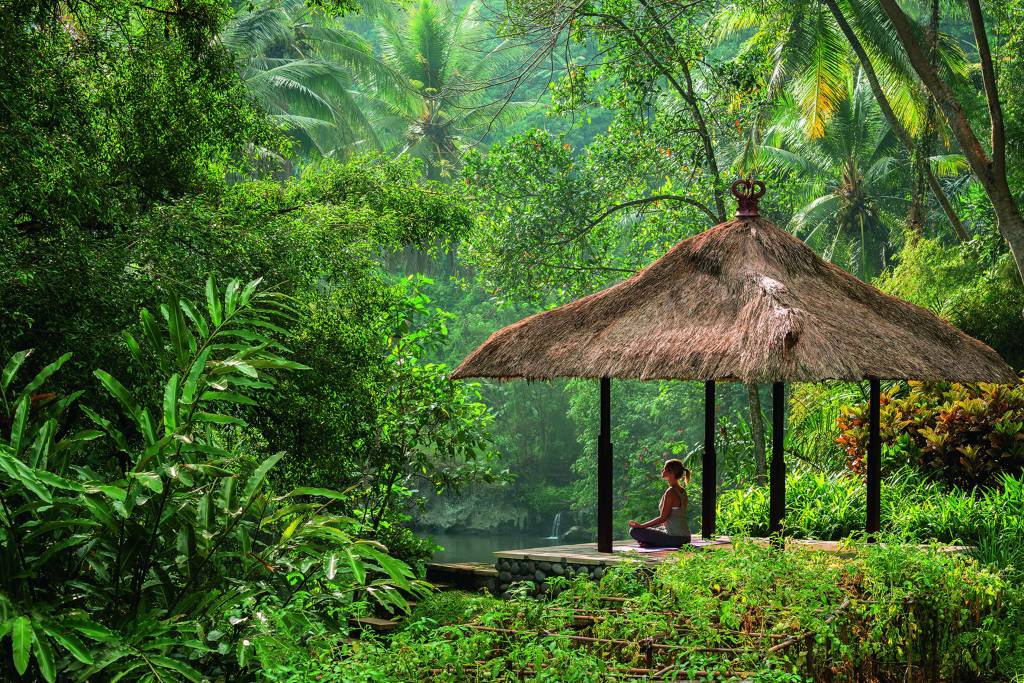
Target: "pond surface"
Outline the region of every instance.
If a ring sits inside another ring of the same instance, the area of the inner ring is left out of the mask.
[[[434,532],[418,532],[429,537],[437,544],[443,546],[444,550],[436,551],[433,562],[476,562],[493,563],[495,559],[492,553],[496,551],[548,546],[564,544],[560,539],[519,533],[494,533],[483,535]]]

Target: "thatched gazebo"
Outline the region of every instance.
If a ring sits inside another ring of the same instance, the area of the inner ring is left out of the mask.
[[[496,332],[453,371],[452,378],[544,379],[576,377],[599,379],[601,403],[598,448],[598,550],[612,552],[612,444],[610,438],[610,382],[611,378],[646,380],[672,379],[705,381],[705,434],[703,459],[702,536],[714,537],[716,464],[714,445],[714,382],[773,383],[773,445],[770,472],[770,533],[780,532],[785,506],[785,467],[783,457],[784,383],[833,380],[870,381],[870,435],[867,466],[867,533],[880,531],[880,459],[879,414],[881,378],[1006,383],[1016,382],[1016,374],[990,347],[958,330],[928,310],[886,294],[823,259],[801,241],[757,214],[757,199],[764,194],[763,182],[740,180],[732,188],[740,203],[737,217],[677,244],[660,259],[618,284],[559,307],[531,316]]]

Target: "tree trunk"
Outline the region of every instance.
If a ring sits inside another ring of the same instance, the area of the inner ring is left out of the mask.
[[[998,228],[1008,244],[1018,269],[1018,273],[1024,282],[1024,219],[1011,193],[1007,190],[999,195],[999,201],[993,200]]]
[[[1019,273],[1024,277],[1024,219],[1013,195],[1008,186],[1005,163],[1005,132],[989,46],[979,0],[967,0],[979,54],[986,98],[989,107],[991,130],[991,158],[975,134],[962,104],[957,98],[950,85],[941,79],[936,68],[932,67],[908,18],[895,0],[878,0],[889,18],[914,69],[937,104],[970,165],[992,204],[1000,232],[1008,244]]]
[[[918,234],[923,234],[923,229],[928,219],[928,214],[925,196],[929,184],[930,160],[934,150],[936,136],[935,125],[935,103],[925,92],[924,94],[927,99],[924,127],[916,142],[913,162],[914,174],[911,203],[907,219],[908,228]],[[934,69],[936,64],[940,9],[938,0],[932,0],[927,40],[929,62]]]
[[[760,485],[767,483],[767,470],[766,449],[763,417],[757,384],[746,384],[749,419],[751,429],[756,471],[755,482]]]

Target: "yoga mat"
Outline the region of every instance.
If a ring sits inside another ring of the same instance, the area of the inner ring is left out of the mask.
[[[643,548],[635,545],[619,546],[613,546],[613,552],[632,552],[646,553],[681,550],[688,546],[693,547],[699,547],[728,544],[730,541],[716,539],[712,540],[694,539],[688,544],[681,547],[683,548],[667,547]]]

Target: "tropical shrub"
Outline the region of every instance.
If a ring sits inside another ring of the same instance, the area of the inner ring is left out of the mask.
[[[6,655],[0,663],[0,674],[6,681],[24,675],[52,682],[58,679],[200,680],[206,675],[235,675],[248,667],[255,643],[273,626],[294,633],[319,618],[342,617],[355,608],[354,590],[392,609],[407,606],[399,590],[422,591],[408,567],[389,556],[381,545],[353,538],[354,522],[331,511],[345,495],[326,489],[297,488],[279,497],[267,489],[266,478],[282,453],[258,460],[247,442],[239,408],[257,403],[257,396],[274,386],[276,373],[305,369],[282,355],[283,325],[295,315],[287,298],[233,281],[220,293],[211,276],[202,308],[185,299],[172,299],[156,313],[141,311],[142,336],[124,335],[125,345],[137,365],[165,377],[158,392],[127,386],[102,369],[93,373],[121,410],[105,415],[79,402],[81,391],[65,395],[43,391],[45,382],[70,359],[66,354],[23,384],[16,381],[29,353],[16,353],[3,369],[1,389],[4,429],[0,447],[0,635]],[[68,433],[66,414],[77,407],[94,427]]]
[[[924,478],[915,470],[904,468],[884,478],[882,484],[882,530],[910,542],[963,543],[974,547],[978,559],[1005,569],[1024,570],[1024,556],[1016,552],[1024,543],[1024,478],[1001,474],[991,487],[975,493],[948,488],[940,482]],[[787,507],[784,525],[787,535],[792,537],[837,540],[861,534],[865,528],[866,490],[863,480],[851,474],[824,474],[797,468],[787,474]],[[752,486],[724,491],[718,497],[716,527],[719,533],[737,536],[766,536],[768,525],[768,486]]]
[[[611,568],[599,582],[561,577],[548,579],[559,595],[547,601],[460,596],[417,611],[404,628],[390,638],[349,644],[336,641],[315,671],[321,681],[378,680],[413,680],[427,672],[433,681],[475,680],[604,681],[659,672],[667,679],[784,681],[855,680],[868,671],[878,680],[990,680],[1011,672],[1020,659],[1020,612],[1007,608],[1014,591],[1005,579],[968,556],[897,544],[854,544],[852,557],[796,549],[784,553],[740,541],[733,552],[682,552],[652,570],[638,562]],[[280,681],[303,681],[298,663],[268,678]],[[780,648],[789,635],[803,636]]]
[[[881,396],[880,428],[883,447],[883,467],[910,464],[947,483],[968,490],[974,487],[992,485],[1000,473],[1019,474],[1024,468],[1024,382],[1012,386],[984,384],[977,385],[909,382],[905,393],[896,385]],[[844,408],[838,422],[841,434],[839,440],[848,453],[850,469],[863,473],[868,440],[867,402]]]

